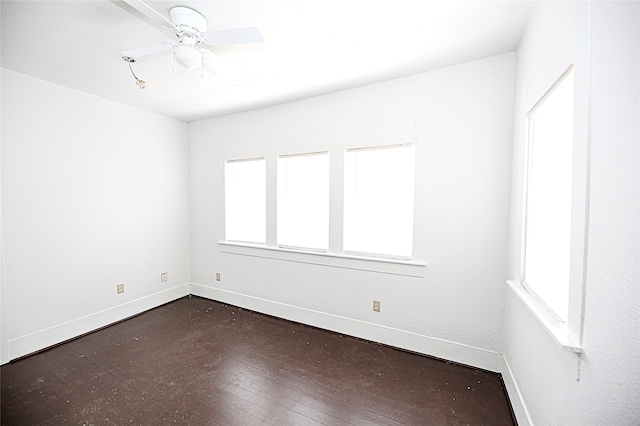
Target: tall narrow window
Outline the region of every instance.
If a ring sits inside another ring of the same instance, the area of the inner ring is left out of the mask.
[[[277,163],[277,239],[279,247],[321,251],[327,251],[329,234],[329,152],[279,156]]]
[[[265,244],[266,238],[266,171],[264,158],[229,161],[225,161],[225,241],[241,242],[257,244]]]
[[[415,156],[413,144],[408,144],[373,148],[347,150],[345,154],[344,227],[343,246],[345,253],[383,257],[410,259],[412,255],[413,235],[414,181]]]
[[[534,108],[529,114],[528,176],[526,194],[523,285],[533,292],[546,306],[558,322],[566,321],[568,313],[570,273],[572,185],[573,141],[573,103],[574,85],[573,72],[571,69]]]

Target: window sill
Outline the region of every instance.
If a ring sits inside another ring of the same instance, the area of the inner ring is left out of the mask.
[[[228,242],[218,242],[221,252],[233,254],[312,264],[334,267],[360,270],[424,278],[426,274],[426,264],[422,262],[380,258],[373,258],[332,253],[305,251]]]
[[[536,318],[559,345],[565,350],[579,354],[583,353],[583,349],[576,339],[569,335],[566,324],[558,325],[554,319],[544,308],[540,303],[536,301],[526,289],[520,283],[508,279],[507,283],[510,288]]]

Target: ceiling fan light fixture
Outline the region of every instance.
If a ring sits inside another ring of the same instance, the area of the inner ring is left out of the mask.
[[[188,69],[196,69],[202,66],[202,54],[198,48],[187,44],[180,43],[175,49],[175,58],[178,63],[184,67]]]

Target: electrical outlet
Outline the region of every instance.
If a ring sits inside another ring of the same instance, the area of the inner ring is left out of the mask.
[[[117,293],[119,294],[124,292],[124,283],[121,283],[117,284]]]
[[[216,281],[221,281],[221,275],[220,273],[216,273]]]
[[[373,311],[378,312],[380,312],[380,301],[374,300],[373,303]]]
[[[165,282],[168,281],[168,273],[166,272],[162,272],[161,275],[161,282]]]

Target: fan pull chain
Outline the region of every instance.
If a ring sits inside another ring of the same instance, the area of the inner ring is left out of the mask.
[[[143,80],[138,78],[133,71],[131,64],[132,63],[136,61],[132,58],[127,56],[123,56],[123,60],[128,63],[130,70],[136,81],[136,86],[137,84],[140,89],[144,89],[146,86],[146,82]]]
[[[136,83],[139,87],[140,89],[144,89],[146,87],[146,83],[145,81],[138,78],[133,71],[131,65],[131,63],[129,63],[129,67],[133,76],[135,77]]]

